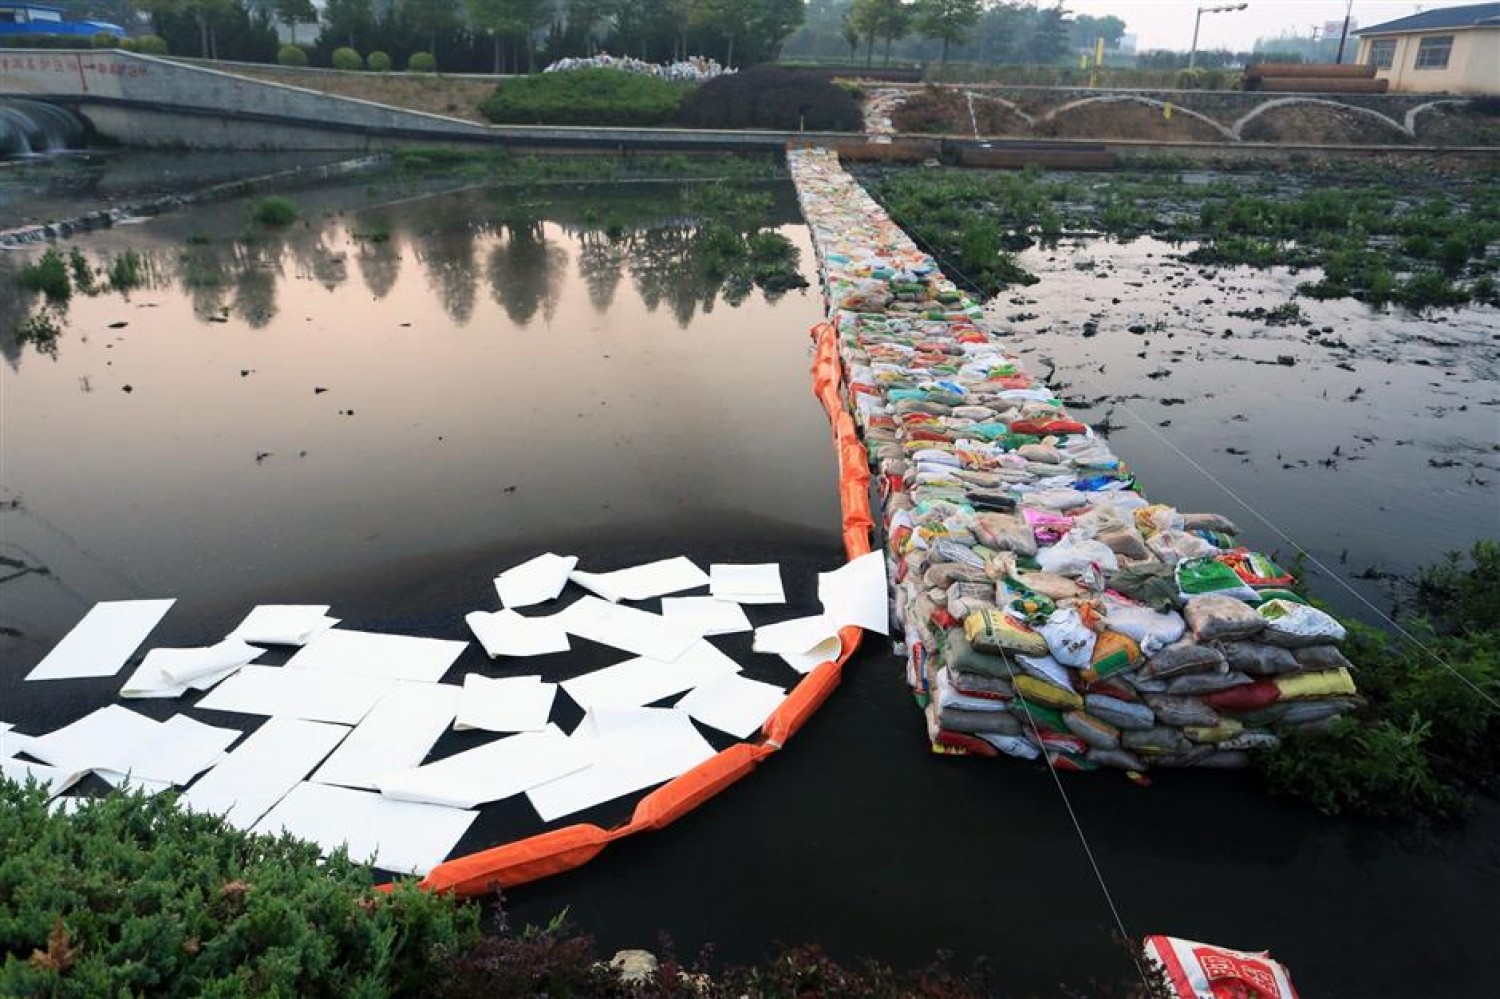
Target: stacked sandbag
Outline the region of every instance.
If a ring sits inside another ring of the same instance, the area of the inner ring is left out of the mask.
[[[1088,426],[1071,418],[1050,388],[1027,373],[984,322],[982,310],[944,278],[937,267],[826,151],[795,150],[788,157],[819,260],[842,363],[844,397],[862,433],[878,483],[895,617],[900,623],[909,684],[925,707],[929,736],[936,752],[1045,758],[1057,769],[1244,766],[1253,750],[1271,747],[1287,732],[1321,729],[1360,704],[1340,643],[1345,629],[1288,588],[1295,581],[1268,557],[1239,545],[1237,526],[1217,514],[1186,514],[1146,499],[1127,467]]]
[[[650,63],[633,57],[616,57],[604,52],[590,57],[567,57],[553,61],[543,71],[549,73],[565,72],[592,69],[606,69],[659,78],[675,82],[699,83],[735,72],[712,59],[698,56],[663,64]]]

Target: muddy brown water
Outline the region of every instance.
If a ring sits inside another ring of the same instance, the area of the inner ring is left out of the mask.
[[[4,428],[0,554],[36,571],[0,584],[0,718],[39,733],[110,701],[119,678],[53,687],[19,679],[96,599],[179,597],[153,644],[209,642],[257,601],[330,602],[350,626],[467,639],[462,613],[493,606],[493,572],[539,551],[571,549],[602,569],[683,552],[701,560],[782,560],[792,606],[751,612],[761,622],[811,608],[813,572],[840,562],[833,455],[808,383],[808,328],[820,315],[815,288],[777,298],[719,288],[699,275],[669,195],[477,191],[409,200],[353,186],[297,195],[311,221],[248,248],[234,244],[245,205],[208,206],[73,241],[95,258],[135,249],[150,259],[158,284],[129,294],[75,298],[54,359],[6,337],[0,391]],[[920,965],[940,950],[993,962],[1014,995],[1130,970],[1106,939],[1115,922],[1078,833],[1080,828],[1129,933],[1165,932],[1278,954],[1310,997],[1486,995],[1500,867],[1500,807],[1483,800],[1465,826],[1423,833],[1325,819],[1234,774],[1161,774],[1144,790],[1110,774],[1066,780],[1076,829],[1049,774],[1033,767],[931,757],[894,657],[872,640],[852,663],[845,684],[791,745],[750,778],[669,829],[615,845],[585,869],[508,893],[512,923],[543,923],[564,908],[602,947],[653,946],[665,931],[685,956],[712,942],[721,961],[760,959],[777,943],[821,942],[837,955]],[[1288,276],[1224,270],[1205,277],[1147,241],[1032,251],[1044,283],[990,307],[1031,367],[1055,370],[1083,417],[1121,425],[1110,440],[1156,498],[1233,515],[1258,547],[1287,550],[1287,542],[1214,485],[1209,474],[1330,567],[1316,587],[1346,610],[1365,611],[1340,580],[1382,608],[1385,591],[1349,575],[1368,567],[1400,573],[1495,531],[1495,316],[1469,312],[1416,322],[1349,303],[1303,304],[1323,334],[1226,317],[1227,310],[1281,304]],[[461,850],[542,829],[521,801],[486,809]],[[587,646],[521,667],[563,677],[624,657]],[[796,242],[812,277],[808,242],[784,189],[772,222]],[[628,813],[628,799],[575,817],[610,824]],[[597,219],[627,219],[629,239],[611,244]],[[251,728],[255,719],[196,712],[208,722]],[[472,648],[457,669],[495,669]],[[752,675],[790,683],[775,667],[753,662]],[[483,739],[447,736],[440,756]],[[746,640],[721,643],[749,663]],[[182,705],[136,702],[158,716]],[[387,242],[354,239],[383,228]]]

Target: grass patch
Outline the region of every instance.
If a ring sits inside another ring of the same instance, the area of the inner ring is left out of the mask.
[[[64,303],[70,300],[73,290],[67,260],[54,248],[48,248],[38,260],[22,268],[16,278],[22,287],[42,294],[51,302]]]
[[[688,88],[684,85],[646,76],[607,69],[590,69],[564,73],[535,74],[503,82],[480,105],[480,111],[490,121],[502,124],[541,124],[650,127],[672,124]]]
[[[0,780],[0,985],[0,996],[92,999],[103,996],[215,997],[334,996],[369,997],[418,994],[427,980],[445,975],[446,960],[477,942],[477,911],[403,883],[388,895],[373,891],[369,870],[338,853],[324,862],[314,844],[243,834],[214,817],[179,812],[170,795],[115,794],[84,804],[73,817],[51,813],[43,791]]]
[[[283,227],[291,225],[299,218],[300,212],[295,202],[290,199],[279,196],[269,196],[258,201],[251,207],[250,216],[252,221],[264,227]]]

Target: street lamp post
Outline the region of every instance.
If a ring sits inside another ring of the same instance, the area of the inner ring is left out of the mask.
[[[1188,69],[1194,69],[1196,65],[1196,57],[1202,16],[1206,13],[1212,13],[1242,11],[1248,8],[1249,3],[1241,3],[1220,6],[1206,7],[1198,7],[1195,22],[1195,27]]]

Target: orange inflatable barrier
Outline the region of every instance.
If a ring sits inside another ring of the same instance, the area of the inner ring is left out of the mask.
[[[857,651],[863,632],[855,626],[842,629],[839,658],[825,662],[804,677],[763,725],[759,742],[735,744],[645,796],[637,805],[629,822],[608,831],[594,824],[576,824],[444,862],[432,870],[419,884],[425,889],[470,896],[534,881],[580,867],[601,853],[610,842],[639,832],[664,828],[745,777],[795,735],[840,684],[844,664]],[[835,326],[825,321],[811,330],[818,345],[812,371],[814,391],[831,422],[839,465],[842,536],[847,557],[851,559],[870,553],[874,522],[869,495],[870,475],[866,451],[839,391],[842,381]]]

